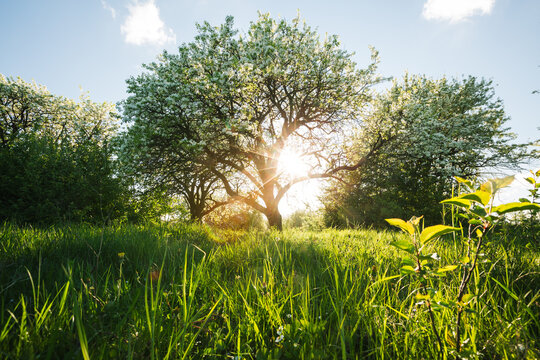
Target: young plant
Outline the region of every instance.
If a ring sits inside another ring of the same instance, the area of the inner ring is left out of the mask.
[[[528,190],[531,195],[531,200],[525,199],[520,199],[521,202],[528,202],[537,203],[536,200],[538,199],[539,195],[538,193],[540,188],[540,169],[535,172],[534,173],[531,169],[530,173],[533,175],[530,177],[525,178],[526,181],[530,183],[533,187],[533,188]]]
[[[439,257],[435,254],[424,254],[425,245],[430,241],[442,235],[462,229],[460,228],[441,225],[430,226],[420,231],[420,218],[414,217],[406,222],[400,219],[386,219],[390,224],[398,227],[409,234],[410,241],[404,240],[395,241],[390,244],[407,252],[411,256],[404,259],[401,273],[405,275],[411,274],[416,277],[419,288],[413,291],[417,291],[416,298],[421,299],[425,305],[429,314],[430,321],[441,352],[444,348],[435,323],[434,311],[438,310],[441,306],[452,309],[455,313],[456,319],[455,339],[446,338],[449,345],[455,349],[459,358],[467,353],[463,348],[465,341],[462,341],[462,312],[467,311],[473,311],[468,306],[475,295],[468,293],[468,286],[472,276],[475,272],[485,240],[505,214],[512,212],[524,210],[540,210],[540,205],[532,202],[513,202],[494,206],[494,198],[498,191],[512,183],[514,176],[510,176],[502,178],[491,179],[476,188],[471,181],[457,177],[456,179],[466,191],[464,194],[442,201],[442,203],[456,206],[462,211],[458,216],[465,220],[464,224],[460,225],[463,229],[461,239],[466,245],[466,255],[461,258],[459,265],[447,265],[434,270],[433,261]],[[459,286],[446,301],[434,301],[435,290],[429,287],[448,271],[452,271],[460,267],[461,274]]]
[[[538,200],[540,195],[539,191],[540,189],[540,169],[535,172],[531,171],[530,170],[531,176],[524,179],[532,185],[532,189],[528,190],[530,194],[530,199],[524,198],[519,199],[520,202],[527,203],[531,203],[538,204]],[[538,224],[539,219],[538,218],[539,211],[537,209],[533,209],[530,211],[529,222],[530,225]]]
[[[402,275],[411,275],[415,277],[417,281],[418,287],[413,290],[416,294],[416,299],[420,300],[420,304],[424,304],[428,312],[432,329],[436,337],[440,353],[444,348],[435,320],[433,304],[434,298],[436,291],[432,285],[443,273],[456,269],[457,265],[450,265],[436,268],[435,263],[439,258],[437,253],[426,253],[425,250],[428,243],[440,236],[461,229],[454,227],[442,225],[429,226],[420,231],[420,222],[423,217],[414,217],[406,222],[400,219],[385,219],[390,224],[400,228],[409,235],[409,240],[399,240],[391,242],[390,244],[408,253],[410,255],[403,259],[400,271]]]

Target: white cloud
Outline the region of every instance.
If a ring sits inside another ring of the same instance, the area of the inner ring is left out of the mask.
[[[159,10],[153,0],[150,0],[144,3],[135,2],[134,4],[128,6],[129,14],[121,28],[121,31],[127,43],[138,45],[145,45],[149,44],[162,45],[166,43],[176,41],[176,36],[171,28],[166,28],[159,15]]]
[[[117,18],[116,17],[116,12],[114,8],[108,4],[105,0],[101,0],[102,7],[106,10],[110,12],[113,19]]]
[[[480,15],[489,14],[493,7],[495,0],[429,0],[424,4],[423,13],[424,17],[429,20],[446,20],[452,23],[458,22],[475,15]]]

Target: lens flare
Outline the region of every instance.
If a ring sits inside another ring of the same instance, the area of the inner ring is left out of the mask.
[[[280,155],[278,167],[278,171],[295,178],[301,177],[307,175],[309,171],[309,166],[304,160],[300,154],[294,150],[286,147],[282,150]]]

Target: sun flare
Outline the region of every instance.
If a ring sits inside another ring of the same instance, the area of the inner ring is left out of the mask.
[[[294,178],[302,177],[308,174],[309,170],[309,166],[304,160],[300,154],[294,150],[286,147],[281,152],[279,160],[278,169],[281,172]]]

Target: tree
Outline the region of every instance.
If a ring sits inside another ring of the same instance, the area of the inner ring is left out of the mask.
[[[112,104],[91,102],[85,94],[78,103],[68,99],[50,94],[45,87],[0,75],[0,219],[8,219],[26,223],[48,223],[64,220],[100,221],[119,216],[122,212],[124,192],[119,179],[114,177],[114,165],[111,159],[112,151],[109,142],[117,127],[118,119]]]
[[[344,225],[347,221],[359,224],[383,226],[385,218],[405,217],[409,214],[424,214],[427,223],[433,223],[440,220],[440,201],[452,194],[453,176],[474,177],[489,169],[516,168],[521,161],[530,155],[527,151],[528,144],[517,145],[511,143],[515,136],[504,125],[509,120],[504,111],[502,101],[496,98],[491,81],[470,77],[459,80],[446,78],[435,80],[422,76],[405,76],[401,82],[395,81],[387,92],[378,97],[371,114],[366,120],[366,124],[375,123],[376,127],[393,127],[396,135],[392,142],[387,143],[384,149],[371,158],[361,173],[349,174],[348,184],[336,183],[327,190],[326,218],[328,225]],[[357,134],[349,156],[353,157],[372,134],[364,131]]]
[[[33,83],[28,83],[20,78],[15,79],[6,77],[0,74],[0,145],[6,147],[11,145],[26,134],[34,134],[41,137],[47,136],[58,142],[65,141],[73,142],[91,140],[102,146],[116,132],[118,124],[118,116],[115,111],[113,104],[105,103],[93,103],[85,93],[81,97],[79,103],[63,97],[52,95],[44,86]]]
[[[148,94],[147,89],[142,86],[130,87],[140,100],[139,105],[144,106],[144,111],[136,113],[137,119],[117,140],[119,158],[123,175],[128,178],[132,178],[137,186],[137,191],[142,195],[152,193],[162,193],[172,197],[178,196],[183,199],[189,211],[191,221],[201,221],[203,217],[216,208],[226,203],[215,199],[218,189],[218,179],[204,164],[204,160],[193,139],[181,138],[195,133],[189,128],[190,122],[183,120],[185,115],[183,109],[172,107],[164,112],[168,99],[156,94]],[[124,114],[133,114],[132,102],[126,102]],[[171,94],[179,90],[171,89]],[[179,119],[179,123],[170,123]],[[155,131],[159,127],[161,131]]]
[[[52,95],[47,91],[45,87],[34,84],[28,84],[19,78],[16,80],[6,77],[0,74],[0,138],[1,146],[5,148],[9,146],[23,133],[31,131],[37,131],[41,129],[48,123],[50,118],[57,112],[58,108]]]
[[[387,135],[381,131],[366,144],[362,156],[353,163],[347,162],[342,147],[345,134],[358,124],[371,96],[371,86],[381,80],[375,73],[378,54],[373,50],[371,64],[360,70],[352,59],[352,54],[342,49],[336,36],[328,36],[323,40],[297,17],[291,22],[271,19],[268,15],[260,15],[258,21],[252,23],[245,36],[238,36],[230,16],[222,26],[213,27],[206,23],[198,27],[198,34],[193,42],[180,46],[178,54],[163,53],[157,62],[145,66],[147,72],[127,81],[130,95],[124,104],[124,118],[131,126],[144,127],[147,138],[159,138],[161,141],[145,142],[153,147],[158,157],[184,153],[188,147],[195,155],[191,159],[212,172],[219,180],[229,199],[242,201],[265,215],[272,226],[282,229],[282,218],[277,206],[288,190],[297,183],[314,178],[332,178],[344,171],[357,169],[383,145]],[[284,149],[292,146],[310,168],[305,174],[294,176],[279,170],[279,158]]]

